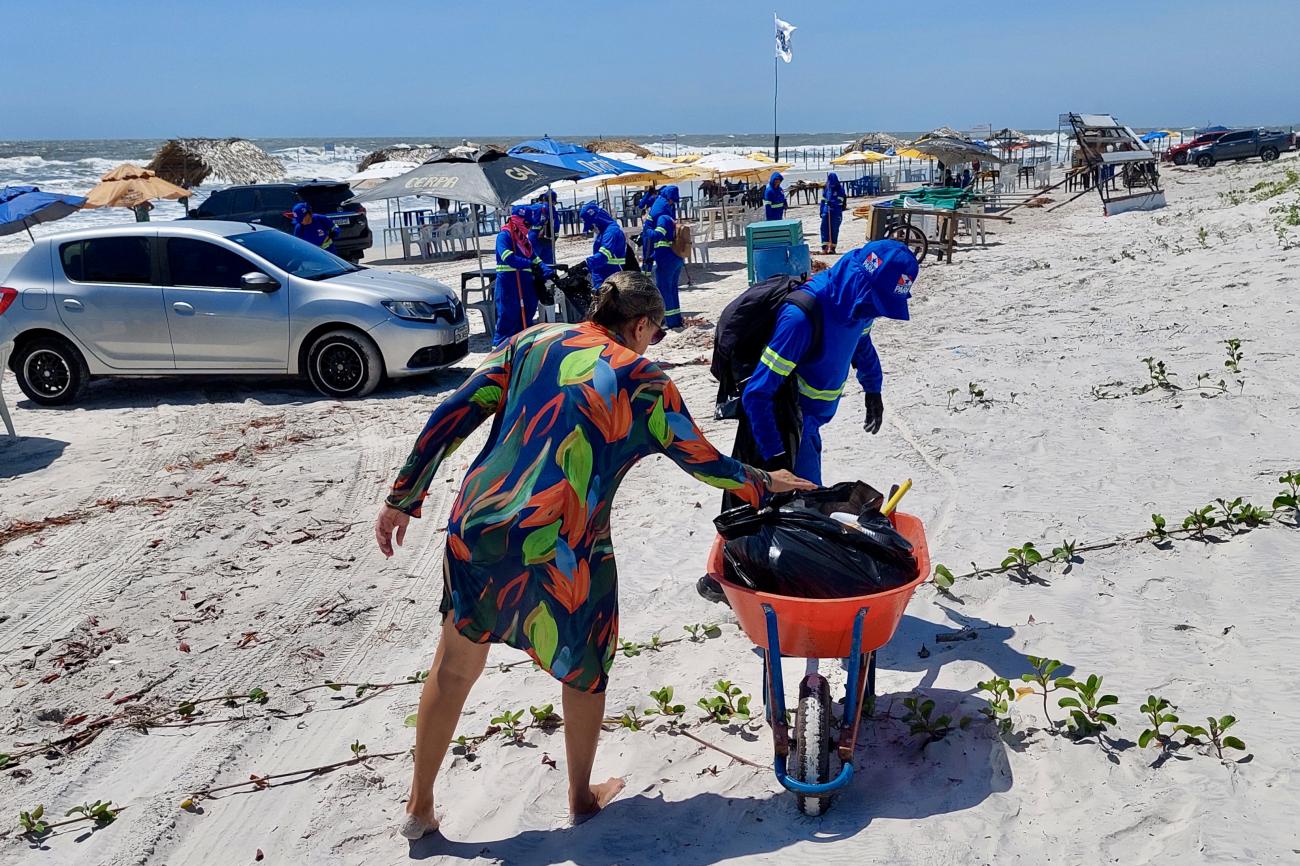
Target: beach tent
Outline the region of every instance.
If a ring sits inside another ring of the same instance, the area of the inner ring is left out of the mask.
[[[160,199],[177,200],[189,197],[190,191],[160,178],[152,171],[129,163],[125,163],[101,176],[101,181],[86,194],[84,208],[118,207],[133,208],[143,203]]]
[[[225,139],[172,139],[160,148],[146,167],[159,177],[179,186],[189,188],[199,185],[211,175],[231,184],[248,184],[278,181],[285,177],[286,172],[282,163],[245,139],[229,138]]]
[[[1150,142],[1165,138],[1169,136],[1168,132],[1161,130],[1153,130],[1143,134],[1139,139],[1144,142]]]
[[[0,190],[0,236],[26,230],[31,239],[30,226],[60,219],[74,213],[85,203],[86,199],[80,196],[41,192],[36,186],[7,186]]]

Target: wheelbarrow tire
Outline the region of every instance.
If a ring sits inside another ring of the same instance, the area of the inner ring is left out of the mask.
[[[900,223],[889,230],[886,235],[888,239],[898,240],[910,248],[920,263],[924,263],[925,257],[928,251],[929,243],[927,236],[919,227],[908,223]]]
[[[824,677],[805,677],[800,683],[800,693],[795,722],[796,747],[794,776],[798,781],[815,784],[824,784],[830,780],[831,730],[831,701],[829,684]],[[812,817],[824,814],[830,803],[830,795],[812,796],[796,795],[799,811]]]

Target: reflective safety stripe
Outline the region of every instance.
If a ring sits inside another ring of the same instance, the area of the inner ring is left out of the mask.
[[[666,310],[665,313],[665,317],[669,317],[673,316],[680,315],[681,311],[679,307],[678,309]]]
[[[655,244],[655,248],[671,248],[674,244],[670,241],[657,241]]]
[[[626,262],[626,258],[616,258],[609,249],[605,247],[601,247],[598,251],[598,254],[602,255],[607,259],[608,263],[623,266]]]
[[[834,401],[840,398],[843,391],[843,386],[837,389],[831,390],[825,390],[813,388],[801,377],[797,375],[797,385],[799,393],[812,399],[827,401]]]
[[[781,208],[786,206],[786,202],[779,202],[769,201],[764,198],[764,205],[775,208]]]
[[[508,272],[515,272],[519,269],[514,268],[514,267],[502,264],[498,264],[495,269],[497,273]]]
[[[657,227],[653,230],[656,233],[667,235],[667,230],[663,227]]]
[[[785,377],[792,373],[796,365],[792,362],[782,357],[769,346],[765,348],[759,361],[781,377]]]
[[[870,333],[872,329],[873,322],[868,322],[864,328],[862,333],[865,335]]]
[[[543,264],[543,261],[540,256],[534,256],[532,262],[536,264]]]

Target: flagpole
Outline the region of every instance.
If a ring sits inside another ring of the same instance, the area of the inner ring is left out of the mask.
[[[780,161],[779,154],[779,140],[777,114],[779,83],[779,64],[780,58],[774,55],[774,102],[773,106],[774,130],[774,142],[773,159],[778,162]]]

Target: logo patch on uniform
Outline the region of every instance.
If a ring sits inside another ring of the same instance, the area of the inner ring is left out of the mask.
[[[896,294],[904,296],[910,296],[910,289],[912,285],[912,279],[904,273],[899,278],[896,286],[894,290]]]
[[[871,274],[877,270],[881,264],[881,260],[877,254],[873,252],[865,258],[863,266],[866,273]]]

